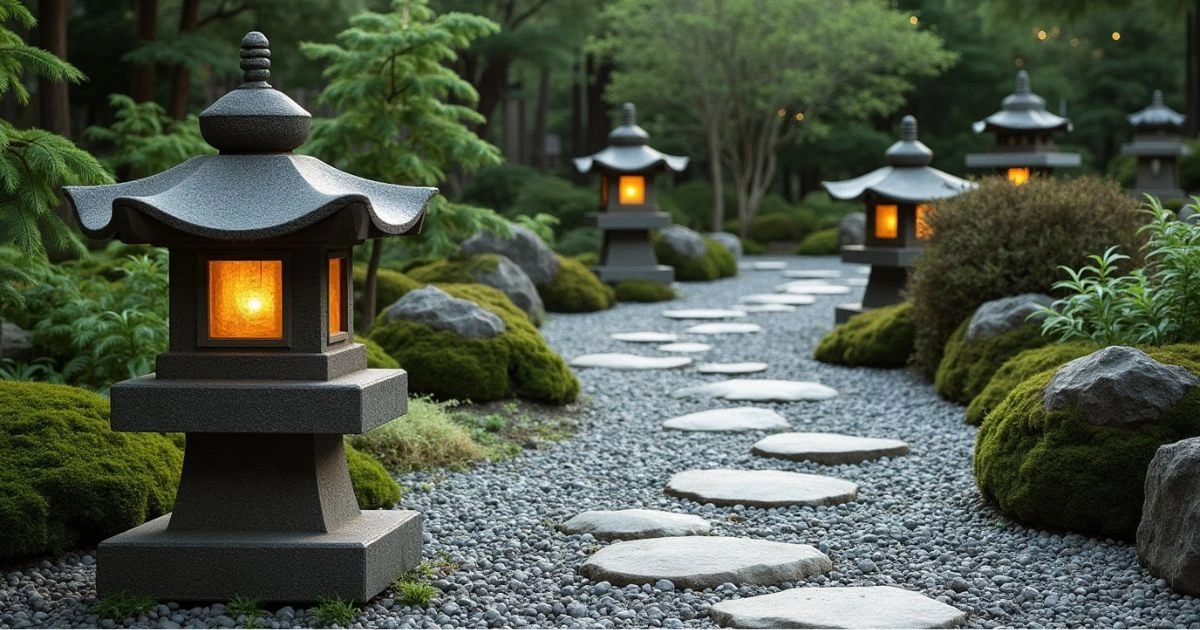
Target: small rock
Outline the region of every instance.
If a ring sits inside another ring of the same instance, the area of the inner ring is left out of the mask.
[[[985,302],[976,309],[970,320],[965,335],[967,340],[1000,334],[1041,319],[1045,316],[1031,316],[1038,312],[1038,306],[1050,307],[1054,298],[1040,293],[1027,293],[1020,295],[1002,298]]]
[[[1119,426],[1155,420],[1181,400],[1192,388],[1200,384],[1200,380],[1183,367],[1160,363],[1141,350],[1124,346],[1111,346],[1074,360],[1059,368],[1044,390],[1043,407],[1048,411],[1071,407],[1079,409],[1089,423],[1100,426]]]

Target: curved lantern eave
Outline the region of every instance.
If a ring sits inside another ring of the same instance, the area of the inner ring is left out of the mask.
[[[578,171],[585,174],[597,169],[615,173],[636,173],[654,170],[681,172],[685,170],[689,162],[689,157],[664,154],[648,147],[609,147],[591,156],[577,158],[573,160]]]
[[[901,168],[886,166],[854,179],[832,182],[822,182],[822,186],[836,199],[844,201],[861,201],[870,193],[903,203],[921,203],[951,198],[976,187],[975,183],[966,180],[933,168]]]

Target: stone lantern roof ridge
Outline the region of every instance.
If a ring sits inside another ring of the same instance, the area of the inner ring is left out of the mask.
[[[1014,92],[1003,99],[1001,110],[973,124],[973,130],[977,133],[988,131],[1055,131],[1060,130],[1071,131],[1072,125],[1070,120],[1052,113],[1046,109],[1044,99],[1031,91],[1029,73],[1022,69],[1017,73]]]
[[[1165,105],[1161,90],[1154,90],[1151,104],[1141,110],[1127,116],[1128,121],[1136,128],[1157,129],[1167,129],[1181,127],[1186,120],[1186,116]]]
[[[649,133],[636,124],[636,106],[632,103],[625,103],[622,108],[622,124],[609,133],[610,145],[593,155],[574,159],[575,167],[582,173],[589,173],[595,168],[620,173],[633,173],[654,170],[668,170],[680,172],[687,168],[689,157],[664,154],[648,146]]]

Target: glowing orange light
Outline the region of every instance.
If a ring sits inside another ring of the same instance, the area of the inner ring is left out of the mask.
[[[1047,39],[1048,35],[1048,33],[1044,30],[1039,30],[1036,35],[1038,40],[1039,40],[1043,41]]]
[[[1028,167],[1016,167],[1007,169],[1006,176],[1009,181],[1015,185],[1022,185],[1029,181],[1031,173]]]
[[[328,279],[328,292],[329,334],[334,335],[340,333],[347,332],[347,328],[344,315],[345,307],[344,272],[343,272],[345,261],[343,257],[329,258]]]
[[[622,205],[639,205],[645,203],[645,198],[644,177],[640,176],[620,176],[618,181],[619,195],[618,202]]]
[[[875,223],[874,234],[876,238],[885,239],[893,239],[897,237],[898,233],[898,205],[875,205]]]
[[[253,339],[276,340],[283,338],[283,264],[281,260],[209,260],[208,265],[208,285],[209,337],[213,339]]]
[[[933,230],[928,221],[928,214],[933,211],[934,207],[932,204],[919,204],[916,208],[916,221],[915,230],[917,239],[926,239],[933,235]]]
[[[909,22],[910,24],[915,26],[919,24],[919,19],[917,16],[913,15],[909,17]]]

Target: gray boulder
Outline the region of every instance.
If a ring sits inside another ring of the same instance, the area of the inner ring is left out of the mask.
[[[713,239],[724,247],[736,257],[741,257],[743,253],[741,240],[735,235],[728,232],[713,232],[706,235],[709,238]]]
[[[1200,596],[1200,438],[1192,438],[1159,447],[1147,470],[1142,518],[1136,536],[1139,560],[1150,573],[1167,581],[1176,592]]]
[[[1049,296],[1037,293],[1028,293],[989,301],[978,307],[970,320],[965,336],[966,339],[991,336],[1006,332],[1031,322],[1040,321],[1044,316],[1029,317],[1036,312],[1038,306],[1050,307],[1054,300]]]
[[[526,313],[535,325],[540,325],[545,318],[545,310],[543,302],[534,284],[524,270],[506,257],[498,255],[496,268],[491,271],[480,273],[475,277],[479,283],[495,288],[505,293],[512,302]]]
[[[0,326],[0,357],[11,359],[15,361],[27,361],[32,358],[33,350],[33,343],[31,333],[10,322],[2,322]]]
[[[1185,205],[1178,211],[1178,219],[1185,222],[1193,224],[1193,225],[1200,224],[1200,214],[1193,205]]]
[[[690,259],[701,258],[707,254],[707,247],[701,235],[693,230],[680,225],[671,225],[659,231],[659,238],[666,246],[683,256]]]
[[[861,245],[865,243],[866,216],[864,212],[853,212],[846,215],[841,221],[839,228],[839,247],[843,247],[847,245]]]
[[[1079,409],[1090,424],[1102,426],[1120,426],[1155,420],[1181,400],[1200,380],[1182,367],[1160,363],[1142,351],[1124,346],[1111,346],[1070,362],[1060,368],[1045,388],[1043,396],[1043,408],[1048,411],[1071,407]]]
[[[453,297],[437,287],[427,286],[409,292],[386,309],[385,316],[388,322],[402,320],[425,324],[436,330],[447,330],[467,338],[491,338],[506,331],[506,325],[500,317],[470,301]]]
[[[549,282],[557,276],[559,269],[559,262],[553,250],[532,231],[526,228],[514,225],[512,238],[508,239],[488,232],[480,232],[460,244],[460,249],[463,254],[469,256],[488,253],[501,255],[509,259],[522,269],[536,286]]]

